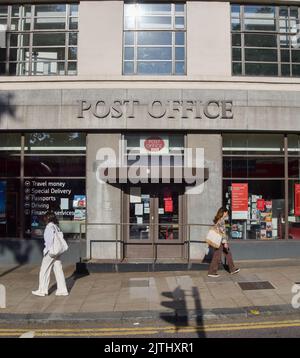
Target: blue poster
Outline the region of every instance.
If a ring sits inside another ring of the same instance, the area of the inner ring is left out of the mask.
[[[6,224],[6,182],[4,181],[0,181],[0,224]]]

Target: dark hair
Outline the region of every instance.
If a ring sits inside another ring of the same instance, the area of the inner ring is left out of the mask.
[[[226,214],[228,211],[229,210],[225,207],[220,207],[222,208],[219,208],[215,217],[213,221],[214,221],[215,225],[223,216],[225,212]]]
[[[47,224],[51,222],[55,224],[58,224],[58,221],[56,216],[54,212],[52,211],[48,211],[45,215],[45,219]]]

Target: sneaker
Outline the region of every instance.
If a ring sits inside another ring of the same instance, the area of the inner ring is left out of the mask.
[[[236,269],[232,272],[231,271],[232,276],[234,274],[238,274],[236,273],[240,272],[240,269],[238,268]]]
[[[208,277],[218,278],[220,275],[218,274],[208,274]]]
[[[41,292],[37,290],[36,291],[32,291],[32,293],[33,295],[42,297],[46,296],[46,294]]]
[[[63,293],[56,292],[55,295],[58,296],[67,296],[70,294],[67,292],[61,292]]]

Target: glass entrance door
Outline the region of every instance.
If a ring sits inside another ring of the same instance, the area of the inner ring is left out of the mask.
[[[124,228],[125,242],[125,258],[130,259],[142,260],[149,259],[177,259],[182,258],[184,254],[183,239],[183,199],[184,195],[182,186],[158,184],[154,185],[133,186],[128,188],[125,192],[124,209],[124,219],[126,219],[126,224]]]

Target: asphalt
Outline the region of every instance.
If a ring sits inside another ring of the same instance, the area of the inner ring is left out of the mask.
[[[254,317],[292,316],[300,313],[300,308],[293,308],[292,301],[295,296],[291,288],[300,282],[300,265],[295,263],[288,266],[277,262],[264,268],[257,265],[246,264],[238,275],[230,275],[225,270],[219,269],[220,277],[216,279],[207,277],[207,272],[203,270],[192,271],[148,272],[92,273],[88,275],[79,275],[74,273],[75,265],[66,265],[64,269],[70,294],[68,297],[55,297],[55,282],[52,278],[48,297],[37,297],[32,295],[31,291],[37,288],[37,284],[39,267],[26,265],[13,267],[4,266],[0,268],[0,283],[6,287],[6,308],[0,308],[0,323],[11,322],[62,322],[66,323],[85,322],[126,322],[158,320],[165,322],[179,322],[189,320],[201,321]],[[268,282],[271,288],[265,289],[253,289],[242,290],[240,283],[256,282],[260,288],[263,282]]]

